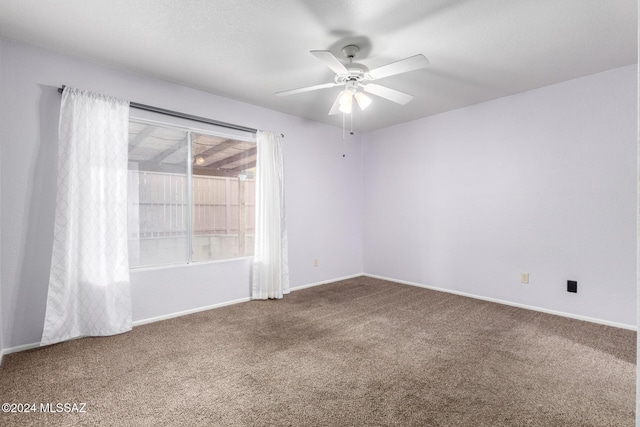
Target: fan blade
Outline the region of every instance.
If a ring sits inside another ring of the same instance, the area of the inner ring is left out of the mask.
[[[349,72],[343,63],[338,60],[330,51],[314,50],[309,52],[323,62],[333,71],[337,74],[341,75],[344,74],[348,74]]]
[[[286,96],[306,92],[317,90],[321,89],[334,87],[340,85],[337,83],[332,83],[328,83],[296,89],[278,92],[276,92],[276,96]]]
[[[386,99],[397,103],[403,105],[407,103],[413,99],[413,96],[407,94],[399,91],[375,84],[370,83],[366,85],[360,85],[363,89],[366,92]]]
[[[427,67],[430,63],[424,55],[419,54],[377,68],[370,70],[369,74],[375,79],[379,79]]]
[[[340,101],[340,99],[344,91],[341,91],[336,98],[328,114],[329,115],[334,115],[339,113]]]

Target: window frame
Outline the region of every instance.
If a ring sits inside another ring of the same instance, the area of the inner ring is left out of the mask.
[[[171,123],[155,119],[130,115],[129,118],[129,123],[133,122],[146,125],[171,128],[183,130],[187,136],[187,154],[185,158],[186,167],[187,223],[187,247],[186,262],[178,261],[154,264],[146,264],[138,266],[129,267],[129,271],[140,271],[169,268],[181,266],[200,265],[225,262],[232,262],[254,258],[253,255],[236,256],[234,257],[202,260],[194,260],[193,217],[193,175],[192,150],[192,133],[227,138],[238,141],[257,144],[257,137],[255,133],[234,130],[231,132],[227,129],[221,126],[197,123],[203,126],[194,126],[189,124],[196,123],[187,119],[179,119],[180,123]]]

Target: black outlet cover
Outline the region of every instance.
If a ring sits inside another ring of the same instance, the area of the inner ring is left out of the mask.
[[[567,292],[577,293],[577,281],[568,280],[567,283]]]

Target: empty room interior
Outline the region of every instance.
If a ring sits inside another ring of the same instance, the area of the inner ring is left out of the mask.
[[[0,392],[2,425],[534,425],[583,426],[636,425],[638,157],[638,1],[557,0],[301,1],[55,1],[0,0]]]

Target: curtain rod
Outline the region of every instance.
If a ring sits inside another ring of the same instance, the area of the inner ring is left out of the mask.
[[[166,115],[190,120],[222,127],[237,130],[253,133],[257,133],[257,129],[255,129],[239,125],[219,121],[211,119],[170,110],[133,102],[129,102],[130,107],[142,110],[159,113]],[[64,85],[60,88],[58,88],[58,92],[61,94],[66,86]]]

